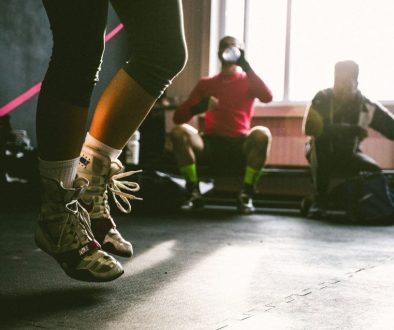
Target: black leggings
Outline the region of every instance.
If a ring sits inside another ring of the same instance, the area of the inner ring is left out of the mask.
[[[104,37],[106,29],[109,0],[42,0],[48,16],[53,36],[53,48],[50,63],[43,84],[43,93],[57,98],[70,104],[85,107],[89,105],[93,88],[98,79],[104,48]],[[187,53],[184,37],[182,6],[180,0],[111,0],[112,5],[124,25],[128,38],[130,53],[130,58],[123,68],[138,84],[154,97],[159,97],[168,86],[173,78],[181,71],[186,61]]]

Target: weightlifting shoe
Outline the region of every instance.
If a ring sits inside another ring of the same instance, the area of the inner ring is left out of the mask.
[[[204,203],[199,188],[199,184],[197,183],[186,183],[186,188],[188,192],[188,198],[183,202],[181,206],[181,210],[188,211],[193,211],[202,209],[204,207]]]
[[[42,192],[42,201],[39,219],[35,233],[35,241],[38,247],[51,256],[58,262],[68,276],[81,281],[98,282],[104,282],[114,280],[123,274],[123,269],[119,262],[102,250],[99,243],[95,240],[92,232],[87,211],[79,204],[78,199],[88,185],[88,181],[82,178],[76,178],[73,188],[64,188],[62,183],[46,178],[41,178]]]
[[[243,190],[242,189],[237,198],[237,208],[239,213],[246,215],[251,214],[255,212],[255,208],[253,204],[253,200],[251,195],[247,193]]]
[[[92,230],[95,237],[105,251],[124,257],[131,257],[133,253],[132,245],[129,241],[125,240],[117,229],[116,225],[111,215],[108,197],[109,191],[112,195],[115,203],[119,210],[125,213],[131,213],[131,206],[129,200],[136,199],[141,199],[129,193],[139,191],[139,186],[136,182],[122,181],[117,180],[141,171],[133,171],[123,172],[123,166],[119,160],[112,161],[107,157],[100,154],[95,150],[89,147],[84,146],[80,159],[78,175],[89,180],[89,186],[81,197],[80,202],[89,212]]]
[[[318,197],[313,201],[313,202],[308,211],[307,216],[308,218],[313,219],[323,219],[327,217],[327,214],[326,201]]]

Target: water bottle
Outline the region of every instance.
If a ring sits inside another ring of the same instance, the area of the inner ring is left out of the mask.
[[[227,48],[223,51],[222,56],[223,60],[230,63],[236,63],[239,58],[240,58],[241,54],[241,52],[238,47],[233,46],[228,48]]]
[[[137,165],[139,164],[140,144],[139,139],[140,141],[140,132],[136,131],[130,138],[126,146],[125,155],[125,163],[128,165]]]

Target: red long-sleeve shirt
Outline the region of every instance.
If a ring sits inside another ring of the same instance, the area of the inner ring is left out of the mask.
[[[265,103],[272,101],[272,94],[270,90],[262,80],[252,70],[247,73],[243,72],[237,72],[231,75],[221,73],[215,76],[202,78],[194,88],[187,100],[180,105],[174,114],[173,120],[175,124],[180,124],[188,122],[193,116],[190,112],[191,108],[196,105],[205,98],[212,96],[218,99],[218,106],[212,110],[205,112],[205,134],[212,134],[226,136],[237,136],[249,133],[254,104],[256,98]]]

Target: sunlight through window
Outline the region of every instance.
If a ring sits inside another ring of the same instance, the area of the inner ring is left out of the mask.
[[[282,100],[284,91],[285,48],[286,26],[286,0],[251,0],[248,4],[247,36],[246,43],[247,56],[254,69],[272,89],[274,97],[274,101],[278,101]]]
[[[290,99],[297,100],[307,100],[313,97],[317,90],[332,86],[333,82],[333,67],[337,61],[345,59],[354,59],[360,66],[359,87],[362,92],[369,97],[382,100],[394,100],[393,94],[394,78],[394,65],[392,61],[394,54],[393,36],[394,28],[393,18],[394,14],[394,2],[390,0],[364,1],[356,0],[337,0],[323,1],[297,0],[293,1],[291,31],[290,76]]]
[[[242,41],[244,37],[244,11],[245,5],[244,1],[240,0],[228,0],[226,1],[225,18],[225,22],[224,27],[225,35],[229,35],[234,37]]]
[[[273,90],[274,101],[283,101],[284,95],[288,95],[290,101],[309,101],[318,90],[333,86],[333,67],[336,62],[345,59],[353,59],[360,65],[359,88],[369,98],[382,101],[394,101],[393,89],[394,83],[394,45],[393,41],[394,23],[394,0],[291,0],[257,0],[231,1],[227,0],[224,18],[225,34],[232,34],[241,39],[242,30],[239,21],[245,17],[244,25],[247,56],[256,72],[262,77]],[[290,28],[289,64],[286,71],[286,27],[288,23]],[[287,22],[287,4],[291,4],[291,20]],[[246,2],[247,14],[243,14],[241,7]],[[288,88],[285,84],[286,73],[289,78]]]

